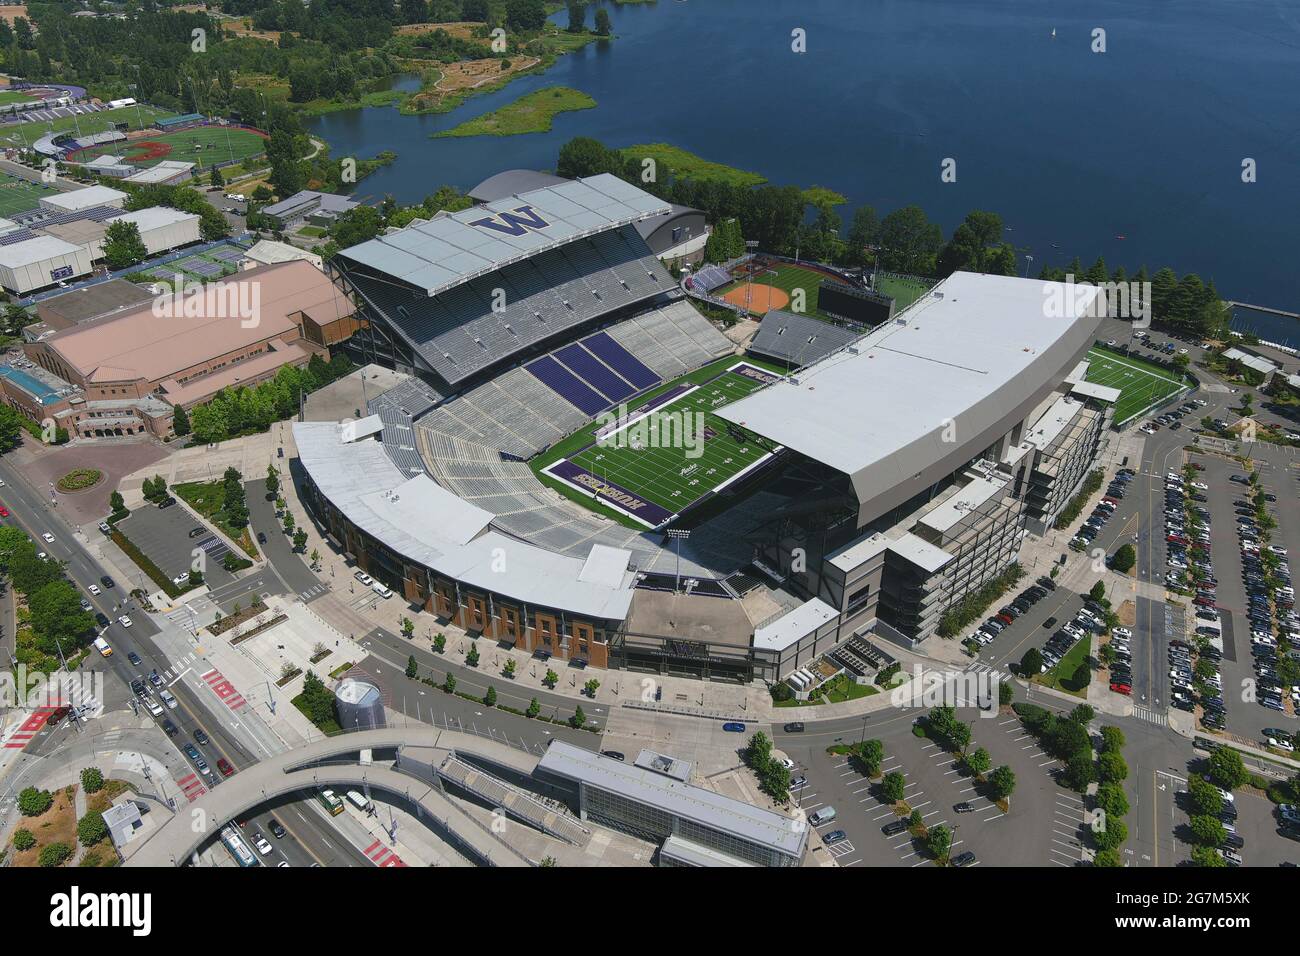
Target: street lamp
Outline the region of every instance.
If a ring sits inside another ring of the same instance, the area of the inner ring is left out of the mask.
[[[668,538],[675,540],[676,544],[676,569],[674,594],[680,592],[680,557],[681,541],[690,537],[691,531],[683,529],[670,529],[665,533]]]

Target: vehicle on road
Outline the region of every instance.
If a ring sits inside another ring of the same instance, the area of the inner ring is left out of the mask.
[[[740,733],[744,733],[746,729],[746,724],[739,722],[727,722],[723,724],[722,729],[727,732]]]

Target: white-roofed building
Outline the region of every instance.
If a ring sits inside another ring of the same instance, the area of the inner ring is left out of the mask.
[[[611,642],[619,639],[631,604],[636,574],[630,567],[631,551],[594,544],[585,560],[558,554],[506,535],[492,528],[493,514],[456,496],[423,474],[408,478],[390,459],[367,420],[347,423],[294,423],[294,436],[308,485],[304,500],[335,542],[367,572],[431,612],[470,631],[566,659],[579,659],[601,667],[608,666]]]
[[[308,261],[318,269],[323,269],[323,260],[320,256],[287,243],[263,239],[253,244],[245,253],[245,258],[240,261],[240,270],[287,261],[302,260]]]
[[[162,160],[154,165],[143,169],[133,169],[131,173],[123,178],[125,182],[142,185],[151,185],[155,184],[168,185],[180,184],[191,177],[196,164],[191,162],[171,160]]]
[[[9,292],[21,295],[90,274],[92,266],[90,253],[85,247],[68,242],[54,236],[42,235],[0,247],[0,285]]]
[[[1016,560],[1029,517],[1049,525],[1086,475],[1110,420],[1107,396],[1086,387],[1071,395],[1087,368],[1082,363],[1100,321],[1086,293],[1064,296],[1058,283],[958,272],[893,319],[795,374],[717,410],[718,416],[794,453],[782,467],[809,490],[785,509],[776,509],[766,533],[753,532],[762,562],[785,576],[794,593],[823,601],[838,612],[841,636],[871,629],[897,642],[912,646],[940,630],[944,613]]]
[[[43,197],[38,201],[41,207],[54,212],[74,212],[99,206],[123,207],[127,198],[127,193],[101,185],[95,185]]]

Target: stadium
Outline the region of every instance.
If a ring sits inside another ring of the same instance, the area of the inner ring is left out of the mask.
[[[350,336],[338,344],[355,360],[404,372],[401,382],[369,400],[360,420],[295,421],[296,471],[312,518],[335,547],[412,603],[472,633],[572,663],[727,680],[782,679],[826,654],[855,671],[881,659],[880,641],[915,647],[935,634],[942,612],[1014,562],[1023,535],[1049,527],[1083,482],[1101,448],[1121,390],[1087,381],[1088,354],[1101,318],[1084,295],[1073,298],[1078,313],[1050,319],[1043,308],[1051,282],[957,272],[898,313],[890,300],[872,328],[771,311],[746,352],[705,318],[647,245],[642,233],[673,207],[611,175],[549,184],[411,225],[339,252],[329,268],[359,307]]]

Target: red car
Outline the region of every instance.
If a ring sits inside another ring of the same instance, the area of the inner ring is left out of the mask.
[[[0,505],[0,517],[9,517],[10,513],[8,509]]]
[[[1013,618],[1009,615],[1001,613],[996,615],[996,619],[1004,624],[1009,626],[1013,622]]]
[[[1167,535],[1166,542],[1176,543],[1186,545],[1189,541],[1184,537],[1176,534]]]
[[[1131,686],[1127,684],[1111,682],[1110,687],[1111,690],[1125,695],[1131,695]]]
[[[219,758],[217,762],[217,767],[224,777],[232,775],[235,771],[233,767],[226,758]]]
[[[1214,599],[1201,597],[1197,597],[1194,601],[1195,604],[1206,607],[1214,607],[1215,603]]]

